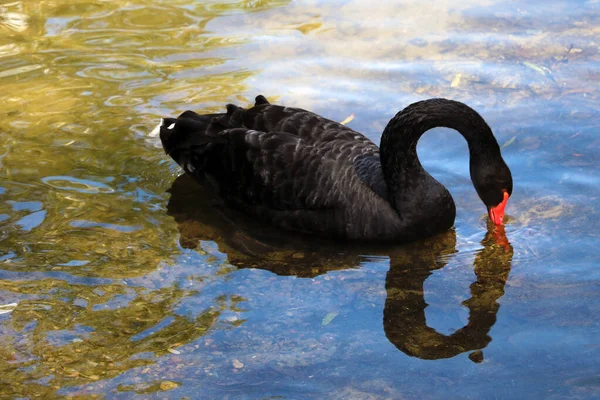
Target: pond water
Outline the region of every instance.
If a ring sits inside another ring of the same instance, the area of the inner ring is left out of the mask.
[[[600,257],[598,252],[600,215],[600,4],[597,0],[500,2],[496,0],[396,1],[311,1],[261,0],[196,1],[0,0],[0,394],[0,398],[97,398],[334,399],[510,399],[517,398],[584,399],[600,398]],[[405,245],[338,244],[283,235],[216,206],[204,189],[187,178],[148,134],[160,116],[173,116],[187,109],[214,113],[230,101],[247,106],[259,92],[278,103],[306,108],[360,130],[378,143],[384,125],[399,110],[418,99],[445,97],[467,102],[484,116],[497,136],[516,183],[504,231],[487,230],[485,210],[469,181],[467,143],[453,131],[436,129],[423,136],[418,149],[425,168],[449,188],[458,206],[455,229],[428,240]]]

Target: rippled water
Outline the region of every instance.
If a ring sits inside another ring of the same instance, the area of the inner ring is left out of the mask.
[[[598,243],[600,176],[600,4],[597,0],[512,2],[459,0],[424,3],[420,1],[153,1],[10,1],[0,1],[0,384],[0,398],[42,397],[175,398],[395,399],[500,398],[592,399],[600,397],[600,279]],[[458,207],[455,230],[423,242],[392,246],[341,245],[280,235],[215,204],[205,190],[187,179],[147,134],[161,117],[186,110],[217,111],[228,101],[247,105],[259,92],[276,102],[307,108],[339,121],[353,117],[348,124],[377,141],[388,119],[412,101],[439,96],[465,101],[481,112],[495,132],[516,181],[505,234],[486,230],[485,210],[469,182],[467,146],[460,136],[442,128],[426,134],[418,148],[425,167],[451,190]]]

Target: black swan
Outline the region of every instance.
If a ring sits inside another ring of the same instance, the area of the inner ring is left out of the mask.
[[[463,103],[444,99],[431,99],[412,104],[394,116],[382,134],[381,149],[363,135],[345,126],[305,110],[270,104],[264,96],[259,95],[254,106],[247,110],[229,103],[226,113],[202,115],[187,110],[177,118],[163,118],[154,133],[159,134],[165,151],[189,174],[199,180],[208,179],[229,205],[269,223],[290,230],[344,239],[411,241],[429,236],[452,227],[456,212],[454,202],[448,190],[423,169],[416,153],[417,142],[423,133],[434,127],[447,127],[459,131],[467,140],[470,154],[470,173],[475,189],[488,210],[490,218],[497,225],[502,224],[507,201],[512,192],[512,177],[490,128],[478,113]]]

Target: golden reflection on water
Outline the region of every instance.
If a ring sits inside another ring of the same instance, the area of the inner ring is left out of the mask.
[[[60,270],[96,276],[136,276],[155,268],[158,263],[175,253],[172,225],[164,214],[152,212],[162,206],[165,188],[171,176],[165,163],[157,165],[163,155],[135,139],[150,128],[145,112],[160,114],[155,107],[183,107],[192,100],[222,103],[246,89],[244,80],[252,74],[251,70],[211,73],[208,67],[223,64],[226,59],[203,55],[212,49],[239,44],[237,40],[204,34],[206,23],[226,12],[265,9],[283,2],[245,2],[205,5],[197,3],[192,10],[183,7],[187,2],[170,2],[159,5],[148,1],[99,3],[63,1],[59,2],[8,2],[5,10],[26,15],[27,29],[21,32],[8,28],[0,32],[0,46],[8,46],[4,57],[2,82],[3,128],[0,132],[0,145],[4,150],[0,163],[6,196],[14,202],[41,201],[44,212],[26,219],[29,210],[17,210],[18,204],[1,203],[0,212],[8,216],[2,227],[3,245],[12,252],[6,270]],[[84,266],[68,266],[71,260],[85,262]],[[188,71],[188,76],[183,80],[177,75]]]
[[[25,294],[35,294],[39,299],[22,301],[12,314],[12,326],[21,338],[17,343],[7,343],[1,347],[3,381],[17,383],[13,385],[3,385],[0,389],[0,397],[43,397],[52,396],[61,388],[115,377],[130,369],[154,364],[156,357],[177,351],[178,347],[196,340],[210,330],[216,322],[222,309],[227,309],[237,302],[225,297],[214,299],[212,306],[191,319],[174,313],[173,306],[190,292],[174,287],[167,287],[147,292],[140,288],[128,288],[121,285],[77,285],[58,280],[44,279],[37,281],[0,281],[0,289]],[[125,307],[112,308],[105,305],[123,296],[120,302],[127,300]]]
[[[235,70],[219,69],[226,59],[209,53],[213,50],[239,45],[248,40],[242,36],[224,37],[207,32],[206,24],[224,14],[259,11],[287,4],[278,0],[211,3],[180,1],[161,2],[15,1],[0,3],[0,97],[2,120],[0,131],[0,172],[1,180],[0,227],[2,270],[17,273],[13,279],[0,279],[0,304],[20,300],[10,315],[11,323],[0,330],[0,397],[55,397],[59,389],[113,378],[132,368],[153,364],[157,358],[197,339],[214,327],[222,309],[234,308],[239,299],[225,295],[216,297],[207,308],[188,318],[175,313],[173,307],[184,297],[198,294],[174,285],[145,289],[120,283],[123,278],[143,276],[172,261],[178,253],[175,225],[167,214],[161,211],[172,175],[160,151],[141,140],[157,117],[169,108],[182,110],[189,103],[222,104],[246,90],[245,80],[255,72],[250,69]],[[111,278],[113,283],[75,284],[65,275]],[[31,275],[20,279],[18,274],[29,272],[51,275]]]

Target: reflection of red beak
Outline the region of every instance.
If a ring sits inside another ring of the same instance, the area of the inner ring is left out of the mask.
[[[509,251],[510,249],[510,243],[507,238],[506,236],[505,227],[502,225],[498,225],[494,227],[493,232],[493,238],[496,243],[504,248],[504,250]]]
[[[506,206],[509,198],[509,194],[505,190],[503,201],[495,207],[490,207],[488,211],[490,219],[497,225],[502,225]]]

